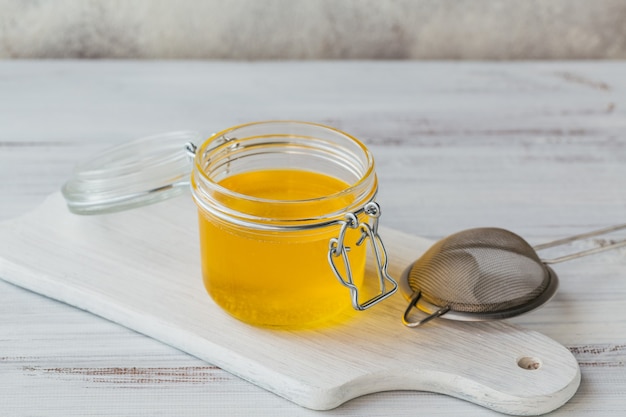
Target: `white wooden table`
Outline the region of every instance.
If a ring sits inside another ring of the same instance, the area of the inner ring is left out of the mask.
[[[384,225],[433,239],[476,225],[505,227],[536,243],[626,221],[626,62],[488,63],[346,62],[226,63],[193,62],[0,61],[0,220],[10,219],[38,206],[47,195],[58,190],[77,161],[112,145],[152,133],[183,129],[200,130],[206,134],[242,122],[271,119],[300,119],[330,124],[358,136],[370,147],[376,158]],[[301,408],[198,359],[98,317],[0,281],[0,414],[8,416],[164,415],[279,416],[498,415],[479,406],[442,395],[405,391],[368,395],[323,413]],[[545,308],[509,321],[540,332],[567,346],[581,364],[582,382],[578,393],[554,416],[621,416],[626,408],[626,249],[557,265],[562,284],[556,296]],[[582,248],[604,242],[598,239],[563,249]]]

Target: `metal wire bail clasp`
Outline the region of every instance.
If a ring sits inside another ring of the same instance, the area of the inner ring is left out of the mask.
[[[389,297],[397,291],[398,283],[387,273],[387,253],[383,243],[378,233],[378,223],[381,212],[379,205],[375,202],[371,201],[364,206],[363,211],[372,221],[371,225],[367,222],[360,223],[356,214],[352,213],[347,213],[344,221],[340,221],[341,227],[338,237],[330,239],[328,257],[329,264],[339,282],[349,289],[353,308],[361,311],[367,309]],[[359,290],[354,283],[348,254],[349,248],[344,245],[345,234],[348,228],[361,230],[362,234],[356,244],[360,246],[367,240],[369,240],[376,261],[380,292],[372,298],[362,303],[359,302]],[[342,259],[345,270],[345,278],[339,271],[335,262],[338,257]],[[391,284],[391,288],[387,288],[387,283]]]

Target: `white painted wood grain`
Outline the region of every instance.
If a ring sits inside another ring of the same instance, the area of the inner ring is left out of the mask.
[[[380,178],[384,225],[434,239],[467,227],[490,225],[509,228],[535,243],[624,221],[626,164],[626,65],[621,62],[490,63],[387,63],[383,62],[241,63],[172,62],[168,63],[19,61],[0,64],[0,218],[7,219],[33,209],[62,184],[76,161],[112,144],[155,132],[186,128],[208,132],[240,122],[263,119],[294,118],[328,123],[360,136],[374,152]],[[218,369],[216,378],[193,383],[200,361],[111,323],[0,281],[0,409],[7,415],[143,415],[147,412],[186,415],[214,412],[219,415],[311,416],[320,414],[296,406]],[[554,300],[538,311],[510,321],[538,331],[566,345],[580,363],[583,378],[578,393],[552,416],[622,416],[626,386],[626,311],[626,255],[624,250],[557,266],[562,285]],[[415,392],[391,392],[359,398],[323,415],[381,416],[420,413],[432,415],[496,415],[481,407],[440,395]],[[177,371],[180,379],[150,382]],[[144,373],[144,383],[127,375]]]
[[[0,224],[0,276],[12,283],[65,302],[131,328],[207,361],[304,407],[321,410],[332,409],[353,398],[376,392],[403,389],[425,390],[451,395],[507,414],[522,415],[544,414],[561,406],[576,392],[581,379],[577,362],[565,348],[542,335],[499,323],[458,323],[443,321],[426,329],[413,330],[402,326],[401,317],[406,301],[398,294],[386,304],[359,314],[352,312],[327,329],[295,331],[274,331],[248,326],[231,318],[210,301],[202,286],[195,210],[189,195],[151,206],[112,215],[78,216],[69,212],[60,193],[55,193],[38,209],[16,220]],[[389,271],[397,277],[431,242],[387,229],[382,232],[392,257]],[[538,359],[542,364],[541,369],[530,371],[517,365],[521,358]],[[369,278],[377,276],[370,265]],[[350,296],[346,291],[346,306]]]

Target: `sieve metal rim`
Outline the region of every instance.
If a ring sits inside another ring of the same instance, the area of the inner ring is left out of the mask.
[[[428,302],[421,296],[415,306],[421,311],[427,314],[450,320],[463,321],[487,321],[511,318],[529,312],[538,308],[553,298],[558,288],[558,277],[554,270],[544,263],[546,269],[548,274],[548,284],[544,290],[536,297],[529,302],[513,308],[491,312],[461,312],[450,309],[444,313],[439,312],[447,306],[437,306]],[[409,284],[409,276],[415,262],[407,267],[402,274],[400,279],[399,286],[406,300],[411,303],[415,293]]]

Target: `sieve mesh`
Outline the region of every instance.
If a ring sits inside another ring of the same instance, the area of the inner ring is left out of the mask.
[[[507,230],[496,228],[477,228],[463,231],[452,235],[436,243],[418,260],[412,266],[407,278],[412,291],[421,291],[421,295],[424,300],[439,307],[448,307],[453,311],[469,313],[492,313],[519,307],[531,302],[543,293],[550,283],[550,275],[548,270],[531,246],[519,236]]]

